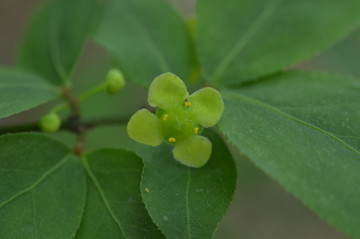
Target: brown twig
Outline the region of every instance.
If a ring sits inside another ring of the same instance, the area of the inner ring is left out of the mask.
[[[85,147],[86,139],[86,132],[91,129],[98,126],[103,125],[107,125],[126,124],[130,117],[112,118],[105,118],[92,120],[88,121],[84,121],[82,118],[79,101],[72,93],[71,89],[67,87],[62,87],[62,95],[67,101],[71,109],[71,113],[67,119],[62,122],[60,130],[70,131],[77,135],[77,141],[74,147],[74,153],[80,156],[83,152]],[[0,127],[0,135],[9,133],[32,132],[41,132],[38,122],[20,125]]]
[[[111,118],[103,118],[86,121],[79,122],[80,125],[88,130],[89,130],[98,126],[105,125],[115,125],[126,124],[128,121],[129,117],[113,117]],[[37,121],[33,123],[29,123],[20,125],[8,126],[0,127],[0,135],[3,135],[9,133],[31,132],[40,132],[41,130]],[[69,119],[65,120],[67,121],[62,122],[62,124],[60,130],[73,132],[76,133],[75,126],[70,124]]]

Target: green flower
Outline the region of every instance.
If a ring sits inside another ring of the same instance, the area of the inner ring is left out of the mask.
[[[190,96],[183,81],[171,73],[165,73],[154,79],[149,88],[148,103],[154,107],[158,107],[156,115],[145,109],[140,109],[131,117],[127,126],[128,135],[137,142],[153,146],[157,146],[161,144],[163,140],[168,143],[174,145],[173,154],[175,159],[185,165],[192,167],[201,167],[210,159],[212,145],[210,141],[205,137],[199,135],[203,129],[214,126],[220,119],[224,110],[224,104],[220,93],[215,89],[208,87],[203,88],[195,92]]]

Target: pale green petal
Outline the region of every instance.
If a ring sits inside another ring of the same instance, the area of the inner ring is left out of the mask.
[[[206,137],[200,136],[193,136],[185,140],[176,143],[173,152],[174,158],[184,165],[197,168],[201,167],[206,164],[209,159],[211,154],[212,144]]]
[[[193,93],[188,99],[191,104],[189,109],[195,117],[198,123],[207,128],[215,125],[220,119],[223,113],[224,109],[224,105],[223,100],[219,92],[215,89],[210,87],[206,87],[199,90]]]
[[[151,106],[155,107],[159,107],[166,110],[172,108],[177,105],[182,105],[184,101],[189,94],[183,81],[175,75],[171,73],[165,73],[155,78],[151,84],[149,89],[148,102]]]
[[[130,137],[136,141],[147,145],[156,146],[160,145],[164,137],[161,129],[160,120],[152,113],[146,109],[140,109],[131,117],[128,123],[127,128],[127,132]]]

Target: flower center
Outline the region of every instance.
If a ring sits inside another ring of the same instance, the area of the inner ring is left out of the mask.
[[[199,126],[195,119],[193,115],[188,109],[190,106],[190,104],[184,104],[185,107],[175,107],[169,110],[164,110],[160,108],[156,111],[156,114],[160,120],[163,133],[164,133],[165,137],[164,139],[167,143],[174,144],[180,140],[183,140],[195,134],[199,133]],[[189,101],[184,103],[190,103]]]

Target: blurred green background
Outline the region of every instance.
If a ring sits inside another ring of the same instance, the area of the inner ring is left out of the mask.
[[[341,239],[346,237],[324,222],[279,185],[258,169],[244,156],[232,148],[237,164],[239,174],[238,187],[233,203],[224,219],[220,224],[214,238],[237,239],[305,239]],[[15,53],[32,12],[40,0],[0,0],[0,65],[13,65],[15,61]],[[303,69],[313,69],[360,77],[360,29],[348,38],[324,53],[308,61],[292,67]],[[127,89],[115,97],[104,94],[100,94],[86,101],[82,109],[84,116],[89,119],[95,119],[117,117],[127,117],[146,104],[146,90],[128,82]],[[75,90],[78,93],[103,81],[106,73],[111,66],[107,54],[100,48],[90,41],[84,50],[74,74]],[[127,138],[125,126],[115,126],[111,125],[94,129],[88,136],[87,148],[91,150],[99,147],[108,146],[127,148],[132,148],[135,144]],[[24,122],[34,122],[49,110],[51,104],[20,114],[0,120],[0,125],[11,125]],[[170,0],[187,17],[194,15],[195,0]],[[56,136],[71,144],[74,138],[70,133],[61,132]]]

